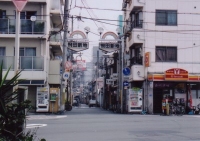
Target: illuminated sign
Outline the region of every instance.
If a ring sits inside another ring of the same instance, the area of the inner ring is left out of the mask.
[[[165,80],[183,80],[187,81],[188,79],[188,71],[187,71],[183,69],[177,68],[174,68],[170,69],[166,71],[165,72]]]

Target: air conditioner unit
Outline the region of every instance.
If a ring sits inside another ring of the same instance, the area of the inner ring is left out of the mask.
[[[128,3],[132,0],[125,0],[126,3]]]
[[[140,65],[133,65],[131,68],[131,74],[129,78],[129,80],[138,81],[143,81],[145,79],[144,76],[144,66]]]

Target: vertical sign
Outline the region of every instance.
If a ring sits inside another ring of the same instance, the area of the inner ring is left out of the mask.
[[[145,67],[150,67],[150,52],[146,52],[145,55]]]

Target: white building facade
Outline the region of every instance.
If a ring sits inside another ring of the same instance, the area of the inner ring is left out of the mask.
[[[162,112],[162,99],[166,97],[171,98],[184,98],[185,102],[185,108],[193,106],[197,106],[200,102],[200,54],[200,36],[199,32],[200,28],[199,24],[200,22],[200,16],[196,13],[200,13],[199,2],[195,0],[186,1],[182,0],[124,0],[123,5],[125,25],[124,27],[124,31],[127,36],[125,52],[130,56],[130,60],[126,60],[127,64],[131,69],[131,74],[129,78],[130,88],[137,87],[143,88],[143,109],[148,111],[150,113],[158,113]]]
[[[32,101],[32,105],[39,109],[41,107],[41,111],[49,112],[48,111],[49,88],[53,87],[56,88],[60,88],[61,83],[60,66],[61,65],[60,56],[62,56],[63,49],[62,44],[62,39],[61,32],[57,32],[62,29],[63,25],[63,12],[62,7],[64,4],[64,0],[28,0],[28,1],[24,9],[20,13],[20,22],[21,20],[20,29],[20,37],[19,62],[19,70],[23,70],[21,74],[20,79],[25,79],[25,81],[19,85],[26,87],[27,91],[27,98]],[[14,67],[15,46],[16,16],[16,8],[11,0],[1,0],[0,3],[0,54],[0,59],[4,64],[4,68],[5,72],[11,65],[11,71],[10,71],[7,79],[11,79],[15,74]],[[43,98],[46,99],[46,103],[44,103],[44,106],[39,107],[37,106],[38,102],[37,96],[38,92],[38,87],[43,88],[47,88],[47,96]],[[31,16],[35,16],[36,20],[31,22]],[[43,111],[42,108],[47,109]]]

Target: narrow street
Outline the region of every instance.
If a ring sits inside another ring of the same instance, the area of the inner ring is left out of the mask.
[[[156,115],[122,114],[118,114],[95,107],[90,108],[86,105],[82,105],[79,107],[73,107],[72,111],[67,112],[63,115],[45,114],[29,115],[27,125],[27,129],[34,129],[35,124],[39,124],[41,126],[37,131],[37,138],[44,138],[48,141],[148,141],[170,141],[189,141],[200,141],[200,133],[199,129],[200,125],[200,116],[191,115],[177,116],[164,116]]]

